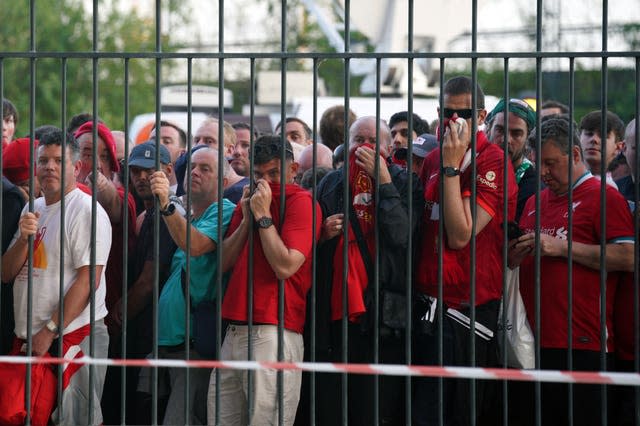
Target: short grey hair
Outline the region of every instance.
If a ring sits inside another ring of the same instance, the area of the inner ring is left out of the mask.
[[[218,149],[207,146],[202,148],[198,149],[191,154],[192,158],[195,153],[202,151],[203,152],[210,151],[213,155],[217,163],[219,158],[219,153]],[[231,168],[228,161],[223,158],[222,167],[222,177],[219,173],[219,177],[228,178],[229,174],[230,174]],[[220,171],[219,164],[218,163],[215,168]]]
[[[391,131],[385,120],[379,119],[379,120],[374,116],[364,116],[359,118],[354,121],[349,130],[349,142],[352,143],[359,130],[362,125],[371,123],[375,126],[377,121],[379,124],[379,139],[378,141],[381,148],[385,147],[386,148],[390,147],[392,142],[391,135]]]

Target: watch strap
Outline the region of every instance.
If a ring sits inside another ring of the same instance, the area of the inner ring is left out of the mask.
[[[165,209],[160,209],[160,213],[164,216],[170,216],[175,213],[176,208],[174,203],[173,202],[169,202]]]
[[[49,320],[46,324],[45,327],[51,332],[57,335],[59,331],[59,327],[58,326],[53,320]]]
[[[271,227],[273,224],[273,219],[269,217],[265,216],[263,216],[257,220],[257,223],[259,227],[265,229]]]
[[[461,172],[460,173],[460,169],[456,167],[446,166],[447,167],[442,167],[442,173],[443,175],[448,177],[459,176]]]

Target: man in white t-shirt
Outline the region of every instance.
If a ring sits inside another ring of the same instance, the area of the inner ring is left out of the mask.
[[[98,203],[92,212],[92,198],[77,188],[75,176],[79,166],[79,149],[76,141],[61,131],[54,131],[44,136],[37,149],[37,178],[45,196],[35,200],[32,212],[25,206],[12,245],[2,258],[2,282],[14,280],[15,333],[18,339],[13,354],[26,351],[25,340],[31,337],[33,355],[41,356],[48,352],[54,356],[59,356],[58,338],[62,335],[62,351],[65,357],[77,358],[85,355],[106,359],[109,339],[104,321],[107,311],[105,304],[105,267],[111,246],[111,226],[107,214]],[[51,419],[57,424],[102,424],[100,403],[106,367],[94,366],[93,389],[88,389],[90,366],[67,365],[63,373],[62,414],[55,410]],[[32,305],[31,330],[27,329],[28,280],[28,238],[33,236],[32,282]],[[95,250],[95,303],[90,303],[90,283],[91,253]],[[59,309],[59,295],[61,284],[64,292],[62,322]],[[61,199],[64,194],[64,227],[60,228]],[[95,218],[95,244],[92,248],[91,229],[93,214]],[[94,351],[89,351],[90,332],[94,337]],[[67,150],[63,160],[63,145],[66,138]],[[89,322],[92,310],[94,314],[94,323]],[[92,412],[89,411],[89,398],[92,398]],[[60,251],[60,240],[65,248]],[[64,264],[61,272],[61,258]]]

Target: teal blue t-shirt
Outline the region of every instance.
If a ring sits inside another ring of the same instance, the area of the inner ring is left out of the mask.
[[[181,282],[182,271],[186,265],[186,253],[179,248],[174,253],[171,265],[170,274],[161,292],[158,305],[158,324],[159,336],[158,345],[163,346],[172,346],[184,343],[185,329],[185,312],[186,308],[183,288]],[[217,252],[213,251],[200,256],[190,258],[190,295],[194,306],[204,300],[214,300],[217,293],[216,285],[217,267]],[[193,226],[201,233],[207,236],[218,245],[219,241],[217,220],[218,216],[218,202],[214,202],[200,217],[192,222]],[[223,222],[221,231],[224,236],[231,219],[235,206],[231,201],[223,198],[222,207]]]

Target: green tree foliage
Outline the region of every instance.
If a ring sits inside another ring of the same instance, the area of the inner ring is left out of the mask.
[[[35,76],[31,72],[31,59],[17,56],[11,52],[27,52],[32,50],[29,8],[27,2],[8,2],[2,7],[3,23],[0,27],[0,53],[3,76],[3,95],[15,104],[21,117],[17,132],[18,136],[27,134],[29,130],[31,80],[35,77],[35,125],[52,124],[61,127],[63,118],[68,119],[76,113],[93,111],[93,59],[73,57],[79,53],[89,53],[93,51],[93,12],[84,8],[82,0],[55,0],[50,2],[37,2],[35,9],[35,52],[43,55],[35,60]],[[155,52],[155,23],[153,18],[142,17],[134,10],[123,13],[119,7],[118,0],[100,2],[97,47],[98,52]],[[114,129],[122,129],[125,122],[125,60],[121,58],[98,59],[96,69],[98,93],[97,102],[98,116]],[[156,67],[155,59],[131,58],[129,62],[129,72],[128,79],[130,116],[154,110]],[[66,108],[63,116],[62,91],[63,75],[66,75]],[[166,37],[162,37],[162,52],[172,51]],[[173,64],[167,60],[163,65],[163,74],[169,71]],[[184,20],[185,13],[177,17]],[[69,57],[64,58],[65,53],[70,53]]]
[[[619,115],[626,123],[635,116],[635,71],[631,69],[610,68],[608,72],[607,95],[607,108]],[[601,97],[602,75],[601,70],[576,70],[574,76],[574,112],[573,117],[577,122],[588,112],[601,109]],[[541,92],[542,101],[553,99],[568,105],[570,101],[570,76],[568,72],[543,72]],[[509,97],[516,97],[535,96],[536,84],[535,71],[510,71],[509,76]],[[504,73],[500,70],[478,70],[478,79],[485,93],[500,98],[504,96]],[[445,80],[456,75],[471,75],[469,70],[447,74]]]

